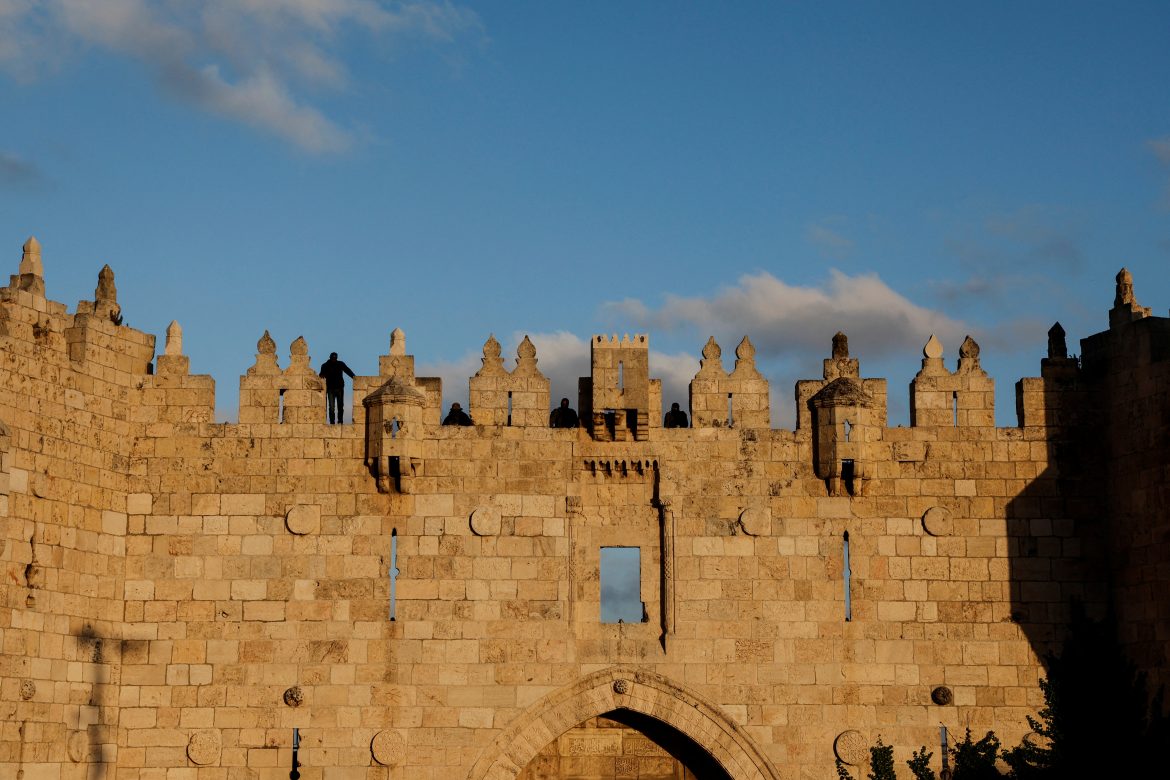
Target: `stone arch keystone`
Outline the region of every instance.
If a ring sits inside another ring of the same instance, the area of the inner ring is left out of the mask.
[[[566,687],[550,693],[527,709],[485,748],[467,775],[467,780],[514,780],[539,751],[566,731],[588,719],[615,710],[630,710],[658,720],[683,733],[711,755],[735,780],[780,780],[776,769],[743,728],[733,721],[715,705],[677,683],[649,670],[615,666],[591,674]]]

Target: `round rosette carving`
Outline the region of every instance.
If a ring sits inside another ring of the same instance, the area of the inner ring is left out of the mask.
[[[190,737],[187,748],[187,756],[194,764],[202,766],[211,764],[218,760],[220,752],[220,740],[219,731],[212,729],[204,729],[193,732]]]
[[[938,537],[951,535],[953,531],[953,516],[949,509],[939,506],[935,506],[928,509],[922,517],[923,528],[929,535]]]
[[[289,509],[286,515],[286,526],[291,533],[298,535],[314,533],[318,530],[320,522],[320,505],[295,505]]]
[[[501,518],[499,510],[493,506],[480,505],[473,510],[470,516],[470,529],[479,536],[499,535],[501,528]]]
[[[375,761],[381,765],[391,767],[401,764],[405,756],[405,740],[398,732],[383,730],[374,735],[371,741],[371,754]]]
[[[293,686],[284,691],[283,698],[285,704],[291,707],[299,707],[304,701],[304,692],[300,686]]]
[[[848,730],[839,734],[834,741],[834,751],[836,755],[843,763],[853,766],[864,765],[869,757],[868,752],[869,745],[864,736],[858,730]]]
[[[613,689],[616,694],[623,695],[628,694],[631,686],[629,681],[625,679],[619,679],[613,682]]]

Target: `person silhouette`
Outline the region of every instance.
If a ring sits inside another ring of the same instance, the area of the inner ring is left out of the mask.
[[[352,379],[355,375],[345,363],[339,360],[337,352],[331,352],[329,359],[320,367],[319,376],[325,380],[328,415],[329,424],[342,424],[344,420],[344,395],[345,387],[344,376],[347,375]]]
[[[578,416],[574,409],[569,406],[569,399],[562,398],[559,406],[550,413],[549,423],[549,427],[554,428],[574,428],[578,427]]]
[[[442,425],[473,426],[474,424],[472,420],[462,409],[460,403],[456,402],[452,404],[449,412],[442,422]]]
[[[679,403],[675,402],[672,405],[670,410],[665,414],[663,424],[664,428],[684,428],[688,427],[688,421],[687,414],[680,409]]]

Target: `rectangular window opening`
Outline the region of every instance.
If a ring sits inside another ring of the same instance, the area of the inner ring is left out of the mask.
[[[509,390],[507,398],[507,425],[510,426],[512,425],[513,408],[513,392]]]
[[[843,570],[845,622],[852,621],[851,594],[850,582],[851,578],[850,545],[849,534],[846,530],[843,535]]]
[[[957,391],[952,393],[953,426],[958,428],[959,422],[958,397]]]
[[[855,471],[855,461],[852,459],[843,459],[841,465],[841,476],[844,487],[847,494],[852,496],[854,493]]]
[[[285,421],[285,389],[279,389],[278,406],[278,423],[283,424]]]
[[[388,571],[389,581],[389,621],[396,621],[396,580],[400,573],[397,567],[397,531],[393,528],[391,538],[391,542],[390,563]]]
[[[619,360],[618,367],[618,382],[617,386],[619,390],[624,390],[624,362]]]
[[[728,392],[727,401],[727,427],[733,427],[734,423],[733,406],[733,394]]]
[[[646,610],[641,598],[640,547],[601,547],[600,552],[600,618],[602,623],[638,623],[646,621]]]

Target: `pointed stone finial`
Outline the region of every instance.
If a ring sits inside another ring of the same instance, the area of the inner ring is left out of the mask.
[[[294,357],[307,356],[308,354],[308,346],[306,341],[303,336],[298,336],[298,338],[293,341],[290,347],[290,355]]]
[[[38,240],[34,236],[30,236],[24,244],[22,258],[19,269],[21,275],[28,274],[43,277],[43,268],[41,258],[41,246]]]
[[[500,358],[502,351],[500,343],[495,339],[494,334],[490,334],[483,346],[483,355],[486,360]]]
[[[1057,321],[1048,332],[1048,358],[1053,359],[1068,359],[1068,353],[1066,339],[1066,333],[1061,324]]]
[[[178,356],[183,354],[182,349],[182,329],[179,323],[174,319],[167,328],[166,333],[165,355],[170,356]]]
[[[98,275],[98,282],[95,292],[95,302],[99,304],[108,303],[116,303],[117,299],[117,291],[114,278],[114,273],[108,264],[104,264]]]
[[[1115,307],[1137,304],[1134,291],[1133,276],[1124,266],[1118,273],[1116,277]]]
[[[839,331],[833,336],[832,343],[832,357],[835,359],[849,358],[849,353],[848,338],[844,333]]]
[[[268,355],[275,356],[276,352],[276,344],[266,329],[257,343],[257,352],[261,355]]]
[[[516,367],[513,373],[519,375],[537,374],[537,369],[536,348],[528,336],[526,334],[523,339],[517,347]]]
[[[1114,306],[1109,312],[1110,326],[1115,327],[1151,316],[1151,309],[1147,307],[1142,307],[1138,302],[1134,291],[1133,276],[1126,268],[1122,268],[1116,276],[1116,290]]]
[[[722,351],[712,335],[707,341],[702,350],[702,358],[700,361],[700,369],[697,376],[708,378],[720,377],[724,375],[721,357]]]
[[[391,334],[389,354],[392,356],[398,355],[402,356],[406,355],[405,332],[400,328],[395,328]]]
[[[735,350],[736,357],[735,366],[731,376],[741,380],[753,380],[762,378],[755,366],[756,349],[746,334]]]
[[[746,334],[737,347],[735,351],[737,359],[737,366],[740,361],[746,363],[753,364],[756,352],[755,348]]]
[[[978,359],[980,352],[980,347],[971,336],[967,335],[960,347],[959,352],[960,358],[965,359]]]
[[[527,334],[517,347],[517,362],[524,360],[535,360],[536,352],[536,348]]]
[[[475,376],[482,376],[502,374],[507,373],[503,367],[504,362],[501,356],[501,344],[495,339],[494,334],[488,337],[483,346],[483,357],[481,358],[482,366]]]
[[[943,346],[941,342],[933,333],[929,338],[923,349],[923,357],[929,359],[941,359],[943,355]]]
[[[12,288],[29,292],[42,298],[45,294],[45,288],[43,276],[43,268],[41,260],[41,246],[35,237],[30,237],[23,246],[23,251],[18,274],[11,277],[10,284]]]

